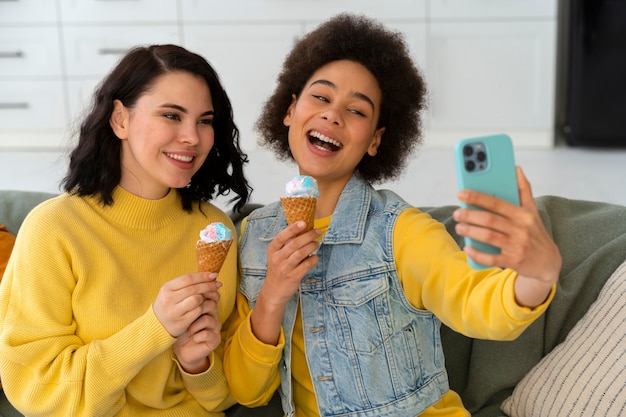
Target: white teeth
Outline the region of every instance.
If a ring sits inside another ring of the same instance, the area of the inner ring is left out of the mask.
[[[187,156],[175,154],[167,153],[166,154],[169,158],[177,160],[183,162],[190,162],[194,159],[193,158],[192,156]]]
[[[314,137],[324,142],[329,143],[337,147],[341,147],[341,143],[338,142],[316,131],[312,131],[311,133],[310,131],[310,136]]]

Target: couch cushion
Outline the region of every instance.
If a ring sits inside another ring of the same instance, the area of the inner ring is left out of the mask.
[[[0,190],[0,223],[4,224],[10,233],[17,234],[23,220],[30,210],[43,201],[55,196],[55,194],[43,192],[30,191]]]
[[[522,380],[515,389],[512,395],[503,402],[502,410],[512,417],[608,416],[622,415],[626,407],[626,325],[626,262],[624,262],[607,281],[597,299],[584,316],[574,327],[565,340],[539,362]]]

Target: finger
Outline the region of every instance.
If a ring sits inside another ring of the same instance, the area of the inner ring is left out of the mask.
[[[216,349],[219,345],[221,341],[221,336],[219,330],[208,329],[197,333],[191,339],[197,344],[204,344],[209,351],[207,354]]]
[[[471,210],[476,211],[476,207],[483,209],[483,210],[498,214],[498,215],[505,216],[518,206],[500,198],[473,190],[463,190],[458,193],[458,198],[468,206],[472,206],[475,208],[466,208],[466,210]]]
[[[459,208],[453,213],[453,217],[457,223],[455,225],[455,231],[461,236],[473,238],[478,240],[485,241],[484,239],[493,235],[490,233],[510,234],[512,225],[510,219],[500,214],[484,210],[468,209]]]
[[[204,298],[208,300],[211,300],[217,303],[219,300],[221,296],[219,292],[216,290],[214,291],[210,291],[203,293]]]
[[[277,250],[281,249],[287,242],[302,233],[302,232],[306,226],[306,222],[302,221],[298,221],[288,226],[279,233],[276,236],[270,243],[268,249]]]
[[[188,320],[189,323],[202,314],[206,309],[204,303],[208,300],[201,294],[196,294],[186,298],[176,305],[172,313],[175,317],[177,315],[182,320]]]
[[[212,329],[221,329],[221,325],[216,315],[207,313],[199,316],[189,327],[186,333],[191,336],[207,328]]]
[[[193,272],[180,276],[169,281],[164,284],[164,289],[174,293],[197,285],[206,283],[211,282],[217,282],[218,274],[213,272]]]
[[[497,255],[482,252],[471,246],[467,245],[462,249],[467,255],[470,258],[474,261],[479,264],[490,266],[500,266],[503,264],[499,260],[499,256]]]
[[[507,245],[510,239],[510,234],[512,231],[507,228],[502,228],[501,225],[508,224],[498,218],[500,216],[492,215],[489,217],[495,220],[489,222],[483,221],[482,223],[469,221],[455,224],[455,229],[456,233],[461,236],[470,238],[478,241],[488,243],[495,246],[500,247]]]
[[[534,198],[532,192],[532,188],[530,183],[526,177],[521,167],[517,166],[516,168],[518,185],[520,202],[521,206],[529,208],[536,210],[536,206]]]
[[[268,270],[271,269],[286,277],[290,277],[294,275],[294,270],[310,257],[319,247],[318,241],[310,241],[302,246],[298,246],[302,243],[300,242],[289,243],[283,250],[272,253],[268,253]]]
[[[193,297],[197,295],[206,296],[209,298],[214,298],[219,295],[218,290],[224,285],[218,281],[202,281],[204,282],[195,283],[187,287],[185,287],[177,291],[178,296],[181,300],[189,297]]]

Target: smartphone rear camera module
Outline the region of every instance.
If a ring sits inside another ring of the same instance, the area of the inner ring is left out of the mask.
[[[463,148],[464,163],[465,169],[469,172],[484,171],[488,165],[487,155],[485,149],[485,145],[480,142],[466,144]]]

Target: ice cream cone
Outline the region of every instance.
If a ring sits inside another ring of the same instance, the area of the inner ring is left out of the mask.
[[[282,197],[280,198],[283,210],[288,223],[291,224],[301,220],[305,221],[307,225],[303,232],[313,229],[314,225],[314,220],[317,197],[308,197]]]
[[[205,242],[199,239],[196,244],[196,250],[198,269],[199,272],[219,272],[225,260],[233,240],[231,239],[212,242]]]

